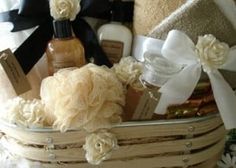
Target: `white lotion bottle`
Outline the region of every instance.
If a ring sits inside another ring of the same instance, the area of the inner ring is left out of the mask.
[[[108,58],[112,64],[117,63],[119,62],[122,57],[124,57],[129,56],[131,52],[132,42],[132,34],[131,32],[126,26],[122,25],[123,20],[124,22],[125,15],[123,11],[124,11],[122,7],[122,2],[120,1],[113,1],[111,22],[100,27],[97,32],[99,41],[100,44],[106,54]]]

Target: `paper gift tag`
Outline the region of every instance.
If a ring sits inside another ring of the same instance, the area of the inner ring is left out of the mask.
[[[140,99],[136,109],[133,115],[132,120],[138,120],[142,119],[145,120],[152,119],[152,117],[154,113],[154,111],[158,103],[158,99],[160,98],[160,93],[155,90],[153,91],[147,90],[146,89]],[[156,98],[151,98],[154,97]]]
[[[0,53],[0,64],[1,64],[13,87],[17,95],[19,95],[28,91],[32,88],[31,87],[28,80],[27,80],[26,76],[23,71],[21,67],[13,54],[10,49],[8,49],[1,52]]]

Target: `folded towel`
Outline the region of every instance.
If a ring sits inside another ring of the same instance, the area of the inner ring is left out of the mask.
[[[187,1],[185,0],[135,0],[134,13],[134,18],[133,22],[134,28],[134,33],[136,34],[143,35],[147,35],[149,31],[150,31],[158,24],[164,19],[168,16],[180,6]]]
[[[195,42],[196,42],[199,35],[209,34],[213,34],[216,38],[227,43],[231,46],[236,44],[236,19],[235,21],[236,15],[236,9],[235,0],[219,1],[221,0],[190,0],[185,4],[183,5],[169,16],[153,29],[149,34],[149,36],[154,38],[165,39],[169,31],[173,29],[177,29],[183,31]]]

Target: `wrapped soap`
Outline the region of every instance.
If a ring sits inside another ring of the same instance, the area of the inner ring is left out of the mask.
[[[187,1],[185,0],[139,0],[135,0],[134,11],[133,21],[133,25],[134,33],[140,35],[146,35],[157,25],[179,7]]]
[[[202,116],[207,115],[211,113],[215,113],[218,112],[217,106],[212,92],[211,85],[209,81],[205,82],[199,82],[195,88],[190,98],[182,104],[180,104],[170,105],[167,109],[167,116],[166,116],[168,119],[173,118],[184,118]]]

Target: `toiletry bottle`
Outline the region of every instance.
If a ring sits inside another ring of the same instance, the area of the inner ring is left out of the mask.
[[[132,39],[132,34],[131,32],[126,26],[122,25],[122,23],[125,17],[125,14],[122,5],[124,4],[120,1],[113,1],[111,14],[112,12],[111,22],[102,26],[98,29],[98,36],[99,42],[111,63],[118,63],[121,58],[122,57],[129,56],[131,51]]]
[[[46,52],[47,56],[48,64],[48,69],[49,75],[51,75],[59,70],[59,69],[71,67],[80,67],[87,63],[86,62],[84,54],[84,49],[79,39],[78,39],[72,35],[72,29],[69,20],[54,20],[53,23],[54,33],[54,37],[48,44]]]

